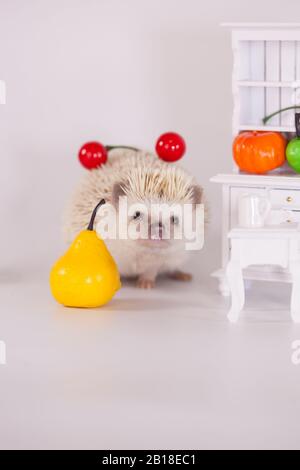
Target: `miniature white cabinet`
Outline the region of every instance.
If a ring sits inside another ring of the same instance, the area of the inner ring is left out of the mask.
[[[269,130],[287,133],[291,137],[295,131],[294,122],[295,110],[290,110],[274,116],[265,126],[262,121],[264,117],[286,107],[300,105],[300,24],[227,24],[223,26],[231,28],[234,63],[232,81],[233,98],[234,104],[232,129],[234,137],[243,130]],[[220,269],[212,274],[219,279],[220,292],[224,295],[229,295],[229,288],[226,281],[225,271],[230,255],[231,246],[227,235],[237,224],[237,201],[240,194],[249,193],[268,195],[272,208],[266,224],[272,225],[300,223],[300,175],[296,174],[286,165],[263,176],[240,173],[230,154],[233,165],[233,174],[220,174],[212,178],[211,182],[222,184],[222,265]],[[291,276],[288,269],[280,267],[264,265],[245,268],[244,279],[251,279],[291,282]]]

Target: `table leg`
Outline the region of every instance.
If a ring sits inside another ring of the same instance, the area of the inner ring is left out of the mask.
[[[225,277],[222,277],[219,281],[219,290],[221,294],[223,297],[227,297],[230,296],[230,289],[226,275]]]
[[[245,299],[244,283],[242,274],[242,270],[239,262],[231,260],[228,264],[226,271],[227,279],[230,287],[231,295],[231,308],[228,314],[229,321],[233,323],[237,322],[241,311],[244,305]]]

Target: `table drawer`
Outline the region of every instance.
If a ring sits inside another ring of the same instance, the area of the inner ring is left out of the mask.
[[[271,204],[272,204],[273,208],[274,206],[288,208],[296,208],[300,210],[300,190],[276,189],[270,189],[268,192]]]
[[[266,224],[269,225],[277,225],[287,223],[300,223],[300,211],[284,209],[273,210],[275,209],[271,210],[266,220]]]

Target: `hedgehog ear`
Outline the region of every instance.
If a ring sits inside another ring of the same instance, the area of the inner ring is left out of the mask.
[[[123,182],[117,182],[115,183],[114,183],[112,191],[112,202],[114,205],[118,205],[119,201],[119,198],[125,195],[126,195],[125,187],[125,183]]]
[[[203,189],[201,186],[197,185],[193,185],[191,189],[192,189],[192,196],[193,204],[201,204],[203,199]]]

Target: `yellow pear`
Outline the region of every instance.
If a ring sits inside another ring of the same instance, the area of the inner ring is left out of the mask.
[[[104,198],[94,209],[88,228],[80,233],[73,242],[67,252],[56,262],[51,271],[50,276],[50,283],[51,291],[55,299],[60,303],[66,306],[73,307],[98,307],[103,305],[110,301],[116,292],[121,286],[119,273],[115,262],[108,250],[103,240],[99,238],[93,228],[95,216],[99,207],[105,203]]]

